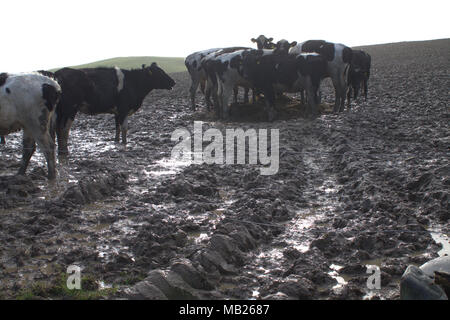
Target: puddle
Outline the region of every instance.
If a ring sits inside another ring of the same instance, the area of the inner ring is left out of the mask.
[[[112,284],[108,284],[103,281],[98,281],[99,290],[102,290],[109,289],[113,288],[113,285]]]
[[[259,298],[260,294],[261,293],[257,290],[253,290],[252,292],[252,296],[251,301],[253,297],[254,300],[255,299]]]
[[[450,237],[441,230],[440,229],[436,227],[432,229],[431,228],[430,233],[433,239],[436,243],[440,243],[442,245],[442,249],[438,252],[439,257],[446,256],[450,256]]]
[[[189,240],[193,241],[196,245],[203,243],[207,244],[210,237],[207,233],[203,232],[192,232],[187,234]]]
[[[176,160],[169,158],[165,158],[154,162],[156,163],[143,170],[143,173],[149,176],[154,175],[152,176],[157,176],[174,175],[179,173],[187,166],[191,165],[191,161]]]

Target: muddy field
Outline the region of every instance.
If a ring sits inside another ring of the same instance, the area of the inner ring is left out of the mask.
[[[369,83],[369,99],[353,102],[351,111],[334,115],[326,110],[318,119],[307,119],[297,97],[280,106],[279,120],[267,124],[261,106],[233,106],[230,122],[218,121],[206,111],[199,93],[199,111],[190,111],[188,94],[189,80],[187,73],[173,74],[177,84],[173,91],[151,91],[140,111],[131,118],[128,144],[126,148],[113,142],[114,124],[112,116],[77,116],[70,139],[70,159],[58,163],[58,180],[54,183],[48,183],[42,153],[35,153],[25,177],[15,176],[21,158],[21,133],[8,135],[6,145],[0,145],[0,298],[78,298],[63,287],[69,265],[81,266],[82,290],[90,298],[214,299],[399,299],[399,277],[409,264],[420,265],[430,259],[449,253],[450,122],[449,91],[450,40],[431,41],[363,47],[372,57],[372,71]],[[279,129],[280,163],[277,175],[260,176],[260,165],[197,165],[171,160],[172,132],[179,127],[193,130],[194,121],[203,121],[203,129]],[[381,290],[370,290],[367,286],[367,265],[378,265],[381,270]],[[327,80],[323,87],[323,101],[332,103],[334,95]]]

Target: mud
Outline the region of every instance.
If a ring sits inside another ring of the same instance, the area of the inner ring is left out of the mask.
[[[126,147],[113,142],[114,122],[111,115],[95,116],[79,115],[75,121],[70,139],[70,158],[59,160],[57,182],[48,182],[42,154],[38,151],[32,158],[26,177],[14,176],[20,165],[21,133],[9,135],[0,149],[0,297],[16,298],[37,283],[52,283],[61,277],[69,265],[80,265],[83,274],[96,280],[98,289],[113,287],[118,289],[103,298],[200,299],[397,299],[399,295],[399,278],[409,264],[419,265],[437,256],[449,254],[449,190],[450,186],[448,72],[450,40],[439,40],[422,43],[404,43],[363,48],[372,55],[373,70],[369,82],[369,99],[353,101],[351,111],[334,115],[326,103],[321,117],[313,120],[305,118],[297,94],[279,104],[280,114],[276,121],[267,124],[261,105],[233,105],[231,121],[220,122],[201,105],[195,113],[191,112],[189,100],[189,76],[185,73],[173,74],[177,84],[173,91],[154,91],[149,94],[142,109],[130,119],[129,141]],[[171,134],[177,127],[192,130],[194,121],[204,121],[203,130],[209,128],[280,129],[280,165],[277,175],[260,176],[259,165],[196,165],[170,159],[172,147]],[[379,265],[381,272],[381,290],[370,290],[367,286],[367,265]],[[327,80],[323,87],[322,100],[331,104],[334,94]],[[65,298],[57,294],[50,298]]]

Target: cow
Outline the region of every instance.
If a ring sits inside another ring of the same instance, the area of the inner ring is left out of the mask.
[[[241,50],[250,49],[246,47],[230,47],[226,48],[223,48],[215,52],[210,53],[201,60],[201,64],[202,68],[205,72],[207,77],[206,87],[206,91],[212,93],[213,97],[215,110],[218,115],[220,115],[220,109],[218,105],[217,99],[217,95],[218,85],[215,70],[214,71],[215,60],[221,56]],[[233,88],[234,98],[233,100],[236,104],[237,102],[238,87],[240,86],[244,87],[245,91],[244,98],[244,103],[248,103],[249,99],[248,94],[250,87],[245,83],[236,83]],[[253,103],[255,100],[255,96],[253,91]]]
[[[296,40],[290,43],[289,42],[288,40],[282,39],[277,42],[274,47],[274,52],[277,53],[283,53],[288,54],[290,49],[293,47],[295,47],[297,44]]]
[[[204,57],[213,52],[217,52],[223,48],[214,48],[192,53],[185,58],[185,65],[190,75],[191,79],[190,93],[191,105],[193,111],[195,111],[196,106],[195,101],[195,97],[199,84],[203,93],[205,93],[206,101],[208,107],[211,105],[210,100],[210,92],[205,92],[205,85],[207,77],[205,72],[201,65],[201,61]]]
[[[231,47],[229,48],[217,48],[205,50],[193,53],[186,57],[185,62],[186,67],[191,77],[190,95],[191,101],[191,107],[194,112],[196,107],[195,98],[198,87],[200,85],[202,91],[205,95],[206,104],[209,111],[212,104],[210,99],[212,91],[214,87],[211,78],[209,84],[207,81],[208,78],[205,69],[201,66],[203,66],[203,60],[209,56],[214,55],[218,55],[237,50],[244,49],[247,47]],[[248,97],[249,88],[245,88],[244,103],[248,103],[249,100]],[[237,102],[238,89],[236,86],[234,89],[234,102]]]
[[[351,97],[353,90],[353,99],[357,99],[358,95],[361,85],[362,85],[364,92],[365,99],[367,102],[368,86],[368,80],[370,76],[371,60],[371,56],[367,53],[361,50],[353,50],[352,59],[350,66],[349,75],[349,88],[347,96],[347,103],[349,106]]]
[[[345,105],[345,101],[348,88],[348,76],[352,55],[352,49],[342,44],[327,42],[323,40],[308,40],[308,41],[300,43],[290,49],[289,53],[296,55],[303,52],[313,52],[318,53],[327,60],[328,68],[328,75],[332,80],[335,91],[335,100],[334,111],[337,112],[343,111]]]
[[[229,113],[227,108],[228,106],[228,99],[231,93],[236,86],[242,86],[246,88],[252,87],[250,83],[238,74],[234,73],[231,76],[229,71],[227,75],[232,78],[226,84],[230,83],[226,87],[226,93],[222,92],[223,87],[219,78],[222,74],[229,67],[229,58],[246,50],[252,50],[249,48],[244,49],[223,51],[224,52],[210,54],[202,60],[202,65],[208,76],[208,84],[212,86],[212,88],[214,103],[217,115],[221,118],[226,118]],[[226,106],[224,105],[222,100],[225,95],[226,99]],[[230,72],[235,71],[235,69],[231,69]]]
[[[218,80],[218,99],[223,118],[227,119],[229,115],[229,107],[228,102],[232,87],[238,83],[244,83],[253,87],[264,94],[266,103],[266,109],[269,121],[271,121],[275,118],[276,114],[274,107],[275,93],[280,92],[297,92],[302,88],[306,88],[309,100],[312,115],[317,115],[317,91],[321,81],[327,74],[327,61],[320,55],[315,53],[294,55],[283,53],[277,53],[272,50],[264,50],[246,49],[222,55],[214,60],[214,71]]]
[[[22,162],[17,174],[24,175],[28,166],[30,160],[36,149],[36,143],[46,159],[48,170],[48,179],[52,180],[56,178],[55,157],[55,148],[53,140],[50,134],[50,129],[57,104],[61,95],[61,86],[53,79],[38,73],[28,73],[18,74],[0,73],[0,135],[3,136],[16,131],[23,130],[23,149]]]
[[[175,84],[174,80],[161,69],[156,63],[152,63],[150,67],[143,65],[141,69],[128,70],[117,68],[90,68],[78,69],[64,68],[55,72],[55,77],[61,85],[63,91],[61,99],[56,108],[56,134],[58,138],[58,154],[63,156],[68,154],[68,138],[70,129],[75,117],[78,112],[92,115],[104,113],[114,114],[116,127],[115,138],[116,143],[120,141],[120,133],[122,133],[122,142],[125,146],[127,142],[128,118],[140,108],[144,99],[152,89],[164,89],[171,90]]]
[[[275,44],[271,41],[273,41],[273,38],[268,38],[263,35],[260,35],[260,36],[255,39],[256,38],[251,38],[251,40],[252,42],[257,44],[257,49],[261,50],[264,49],[273,49],[275,48]]]

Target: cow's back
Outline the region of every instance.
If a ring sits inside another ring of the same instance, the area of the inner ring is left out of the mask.
[[[221,49],[222,48],[211,48],[213,49],[209,49],[201,51],[195,52],[187,56],[185,60],[185,65],[189,73],[191,73],[191,74],[196,71],[199,71],[201,67],[201,59],[202,59],[209,54],[213,52],[215,52]]]
[[[33,103],[39,102],[45,103],[43,96],[43,84],[54,86],[60,92],[60,86],[56,81],[46,76],[36,73],[30,73],[28,74],[9,74],[7,79],[1,87],[0,94],[1,103],[3,108],[5,103],[9,104],[14,103],[17,108],[22,108]]]
[[[114,68],[85,68],[80,70],[84,72],[90,81],[93,87],[93,91],[90,96],[88,94],[87,100],[89,103],[89,113],[95,114],[96,113],[107,113],[111,111],[111,109],[117,105],[119,82],[117,75],[117,70]]]
[[[7,77],[0,88],[0,134],[4,135],[22,128],[28,124],[33,123],[33,119],[39,119],[44,113],[46,117],[54,111],[54,103],[58,99],[61,89],[58,83],[53,79],[37,73],[29,73],[27,74],[7,74]],[[48,94],[52,92],[56,94],[54,102]]]

